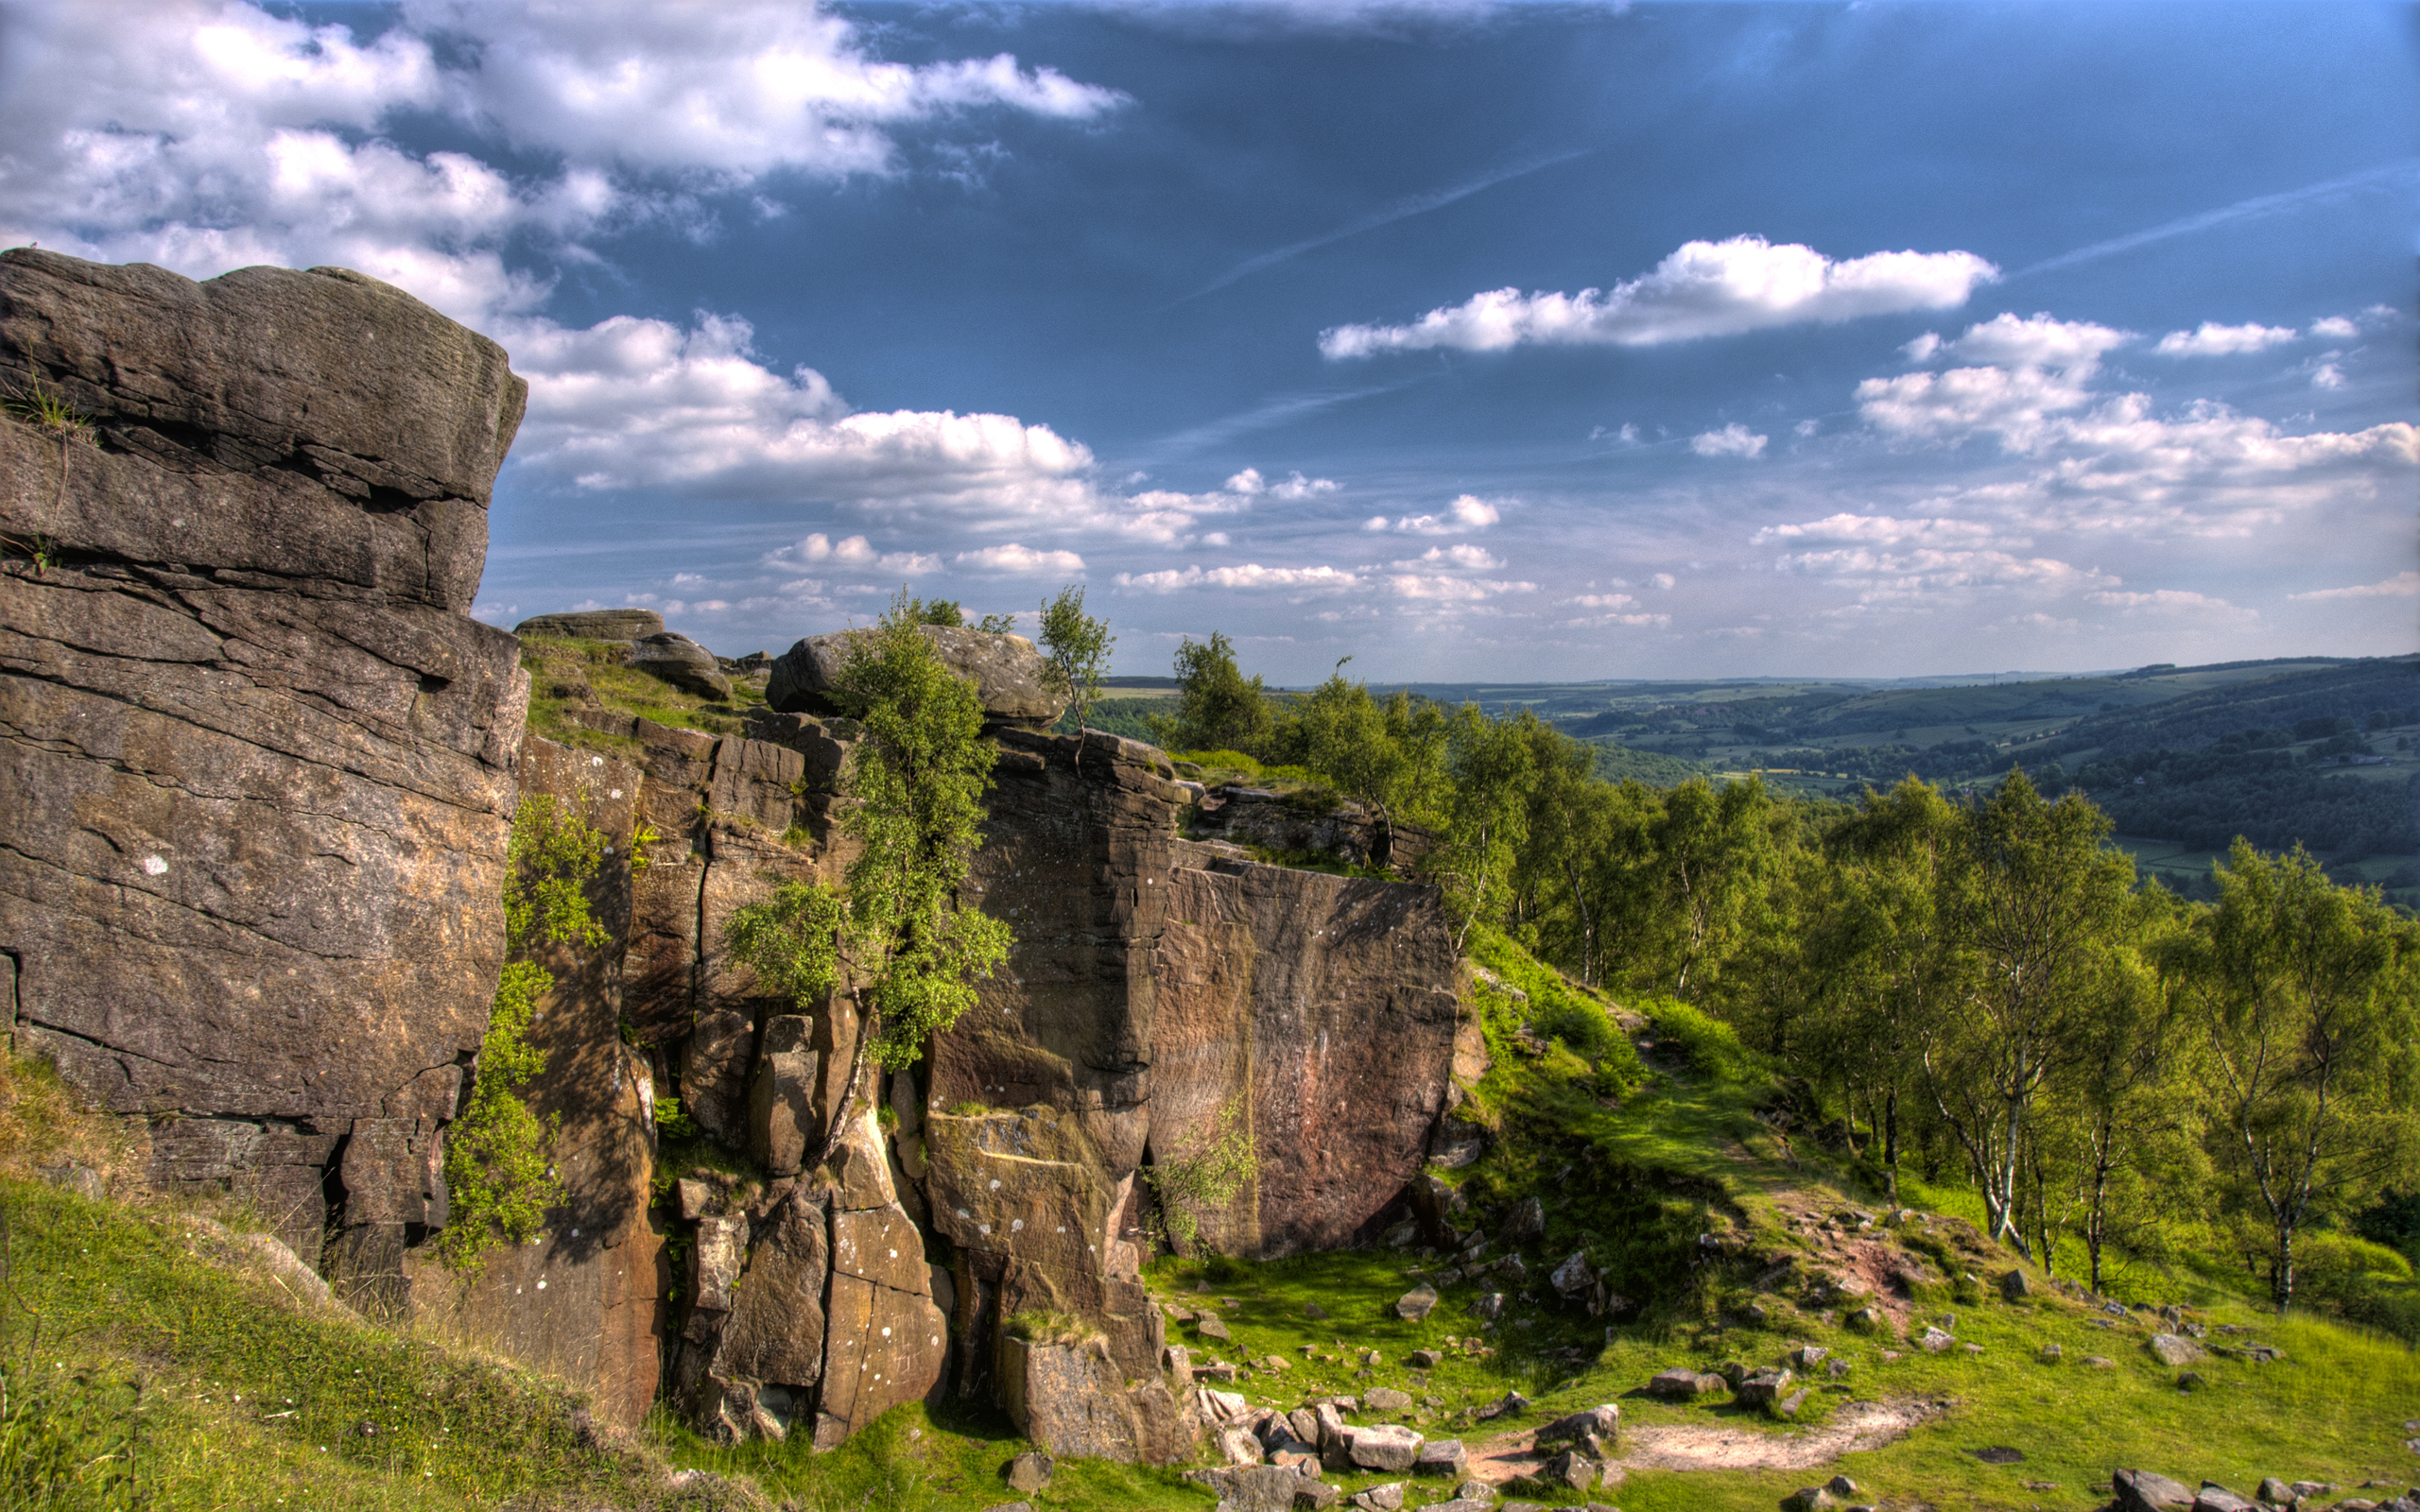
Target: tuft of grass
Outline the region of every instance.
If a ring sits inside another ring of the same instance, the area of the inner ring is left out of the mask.
[[[557,743],[631,759],[641,750],[636,739],[594,730],[569,718],[571,711],[587,708],[650,719],[658,724],[717,735],[740,734],[745,712],[765,702],[761,689],[735,680],[732,700],[722,701],[689,694],[650,675],[621,664],[627,649],[618,643],[532,635],[522,640],[522,663],[531,676],[528,729]]]

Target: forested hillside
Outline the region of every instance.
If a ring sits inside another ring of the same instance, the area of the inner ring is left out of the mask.
[[[1499,713],[1397,694],[1383,700],[1340,676],[1280,705],[1216,637],[1181,654],[1182,686],[1147,723],[1172,750],[1239,753],[1263,763],[1257,781],[1324,788],[1389,823],[1434,832],[1421,869],[1443,887],[1467,928],[1495,927],[1586,986],[1684,1003],[1719,1018],[1804,1088],[1798,1106],[1778,1115],[1868,1163],[1894,1189],[1903,1169],[1979,1192],[1991,1236],[2100,1290],[2113,1264],[2155,1263],[2257,1278],[2278,1306],[2309,1302],[2420,1337],[2409,1203],[2420,1167],[2420,925],[2372,889],[2340,885],[2301,848],[2237,840],[2198,902],[2140,879],[2090,784],[2100,782],[2128,815],[2240,776],[2263,781],[2265,835],[2355,810],[2325,784],[2402,793],[2317,770],[2413,721],[2387,701],[2411,690],[2409,662],[2375,662],[2285,674],[2078,718],[2048,739],[1955,742],[1972,764],[1841,799],[1779,794],[1755,776],[1654,786],[1599,779],[1595,749],[1526,707]],[[2008,771],[2028,744],[2048,782]],[[2060,752],[2082,758],[2084,786],[2061,775]],[[1925,690],[1933,715],[1946,698],[1999,690]],[[1705,721],[1741,713],[1702,705]]]

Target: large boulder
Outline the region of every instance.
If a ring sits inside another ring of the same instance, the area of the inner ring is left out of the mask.
[[[80,1093],[149,1132],[148,1176],[157,1185],[237,1191],[315,1265],[330,1228],[373,1244],[439,1220],[424,1173],[486,1027],[504,949],[500,896],[527,693],[512,637],[466,617],[484,565],[489,491],[521,417],[526,391],[499,347],[395,289],[348,270],[246,268],[199,284],[151,266],[109,266],[28,249],[0,253],[0,382],[40,382],[90,422],[92,442],[0,421],[0,537],[53,543],[55,563],[0,562],[0,936],[12,965],[17,1048],[50,1057]]]
[[[2196,1499],[2195,1490],[2169,1478],[2148,1470],[2118,1469],[2112,1476],[2117,1506],[2122,1512],[2183,1512],[2192,1506]]]
[[[732,697],[732,684],[713,654],[687,637],[664,630],[637,640],[631,645],[628,665],[699,696],[724,699]]]
[[[1066,708],[1066,696],[1053,686],[1045,659],[1029,640],[1011,634],[993,634],[962,627],[926,626],[918,627],[952,670],[975,682],[990,724],[1044,729],[1056,722]],[[858,640],[871,632],[862,629],[833,632],[801,640],[772,663],[767,689],[767,702],[774,711],[823,714],[848,712],[836,701],[832,692]]]
[[[516,637],[538,636],[633,643],[666,632],[665,622],[659,612],[644,608],[544,613],[523,621],[514,627]]]

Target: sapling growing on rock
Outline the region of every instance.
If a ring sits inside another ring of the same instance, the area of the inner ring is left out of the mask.
[[[1039,636],[1048,660],[1050,679],[1070,700],[1080,740],[1076,764],[1080,768],[1081,739],[1088,712],[1099,699],[1102,678],[1107,669],[1110,647],[1115,644],[1105,621],[1084,613],[1084,589],[1070,584],[1041,607]]]
[[[786,883],[770,900],[736,911],[725,934],[732,952],[770,988],[804,1005],[839,984],[844,961],[862,1020],[842,1100],[810,1165],[831,1160],[852,1123],[867,1059],[897,1072],[912,1064],[926,1040],[950,1028],[975,1000],[974,985],[1004,962],[1013,938],[1006,924],[957,902],[985,817],[982,803],[995,752],[981,737],[983,708],[973,683],[950,670],[917,626],[929,621],[904,590],[873,629],[856,638],[832,692],[864,728],[840,779],[842,794],[855,800],[841,827],[861,848],[846,875],[845,898],[820,883]]]

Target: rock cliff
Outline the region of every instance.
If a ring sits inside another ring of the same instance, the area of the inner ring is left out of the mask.
[[[549,690],[550,741],[524,735],[529,688],[513,638],[465,617],[483,565],[486,503],[524,399],[502,351],[388,287],[342,270],[249,269],[208,282],[14,250],[0,266],[0,380],[64,405],[64,423],[0,421],[0,944],[12,1039],[144,1133],[153,1182],[248,1198],[353,1307],[469,1335],[587,1387],[606,1416],[632,1423],[662,1397],[718,1438],[804,1433],[829,1446],[892,1406],[947,1391],[996,1400],[1051,1452],[1161,1461],[1189,1454],[1201,1426],[1138,1275],[1157,1232],[1148,1169],[1238,1129],[1257,1152],[1257,1178],[1197,1219],[1200,1244],[1260,1257],[1364,1242],[1405,1212],[1455,1074],[1455,955],[1433,888],[1264,865],[1223,834],[1373,856],[1368,820],[1245,818],[1257,798],[1205,799],[1148,745],[1041,733],[1061,708],[1029,642],[954,629],[933,639],[982,693],[999,765],[970,895],[1017,932],[1011,962],[910,1072],[866,1074],[836,1160],[806,1165],[843,1104],[859,1025],[846,990],[811,1005],[767,997],[723,945],[732,914],[792,878],[841,879],[849,859],[838,781],[856,732],[825,697],[846,638],[814,637],[763,668],[775,707],[742,713],[716,659],[643,614],[541,616],[524,632],[630,643],[628,667],[688,689],[727,734],[671,728]],[[432,1240],[451,1218],[441,1149],[473,1071],[504,954],[501,900],[510,820],[522,796],[551,797],[601,832],[612,850],[588,900],[607,939],[542,954],[556,981],[528,1031],[546,1065],[523,1092],[559,1129],[562,1197],[535,1243],[507,1246],[469,1281],[437,1264]]]
[[[144,265],[114,268],[22,249],[0,254],[0,382],[59,397],[78,419],[54,429],[11,417],[0,428],[0,945],[14,979],[11,1022],[18,1046],[53,1057],[77,1086],[146,1129],[156,1182],[239,1189],[303,1255],[318,1258],[324,1224],[418,1228],[433,1221],[435,1142],[482,1034],[503,954],[499,893],[526,692],[510,637],[465,617],[483,565],[489,490],[521,416],[525,389],[500,349],[397,291],[345,270],[247,269],[200,284]]]

